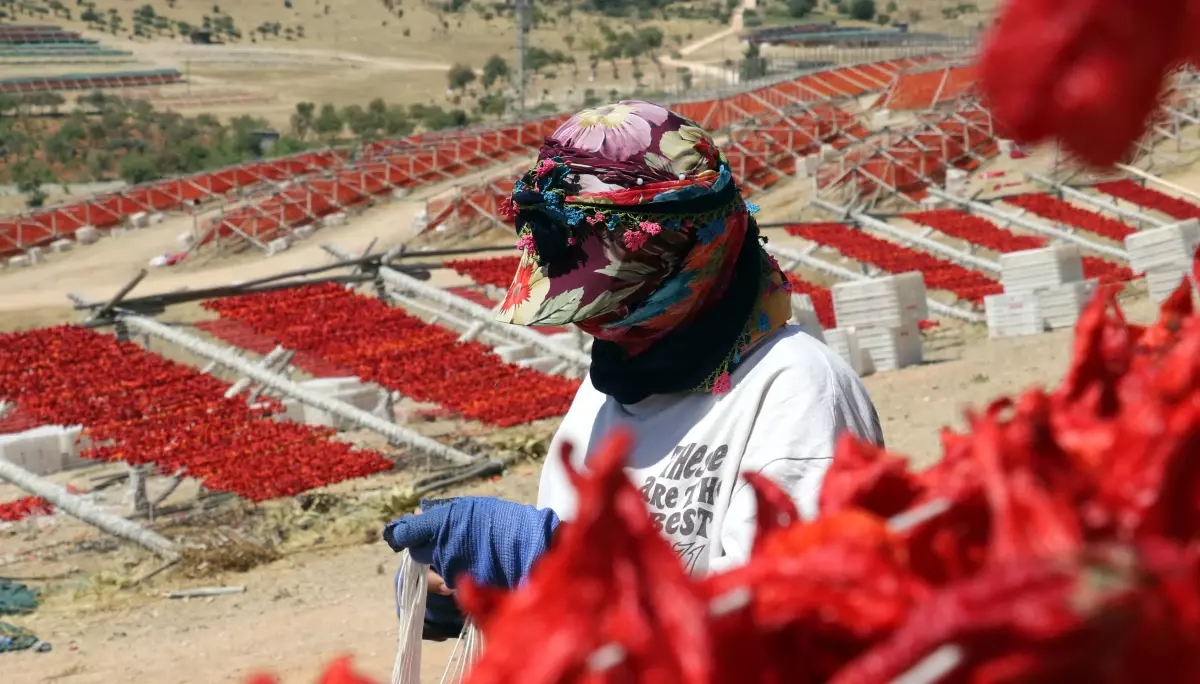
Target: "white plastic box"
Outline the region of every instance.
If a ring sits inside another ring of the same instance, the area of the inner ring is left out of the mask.
[[[1185,278],[1192,281],[1191,262],[1184,264],[1177,264],[1166,266],[1160,266],[1145,273],[1145,278],[1147,282],[1149,297],[1155,304],[1159,304],[1166,300],[1178,287]],[[1193,282],[1193,294],[1196,295],[1197,291],[1195,282]]]
[[[1124,243],[1130,258],[1130,267],[1136,273],[1147,273],[1153,270],[1163,268],[1175,269],[1179,264],[1190,263],[1200,241],[1200,220],[1192,219],[1159,228],[1140,231],[1126,237]]]
[[[1042,317],[1047,327],[1053,330],[1072,327],[1076,324],[1080,313],[1094,295],[1097,287],[1097,280],[1090,280],[1068,283],[1038,291],[1036,295]]]
[[[1030,293],[1017,293],[1013,294],[1001,294],[985,296],[984,300],[989,337],[993,339],[1020,336],[1041,334],[1045,329],[1045,323],[1037,297]]]
[[[921,363],[923,359],[921,337],[918,325],[915,321],[908,326],[888,328],[869,326],[856,329],[858,347],[865,356],[871,369],[876,372],[888,372]]]
[[[798,326],[807,334],[821,341],[825,341],[822,328],[816,311],[811,299],[808,294],[795,293],[791,295],[791,305],[792,317],[790,323]]]
[[[832,289],[833,304],[838,327],[873,326],[887,328],[899,328],[914,324],[928,317],[926,294],[922,275],[916,271],[886,277],[835,284]]]
[[[1001,278],[1005,293],[1036,292],[1040,290],[1083,280],[1082,260],[1078,247],[1071,245],[1053,245],[1045,248],[1008,253],[1000,256]]]
[[[825,343],[832,349],[860,376],[870,375],[873,371],[866,356],[859,347],[857,332],[855,328],[837,328],[824,331]]]

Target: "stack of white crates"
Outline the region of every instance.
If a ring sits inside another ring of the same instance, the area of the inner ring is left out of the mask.
[[[825,341],[820,321],[812,301],[809,295],[800,293],[791,293],[791,305],[792,317],[788,323],[799,326],[807,334],[821,341]]]
[[[990,338],[997,338],[1040,334],[1045,331],[1045,322],[1036,296],[1026,293],[989,295],[984,298],[987,325]]]
[[[1125,245],[1130,257],[1130,264],[1133,272],[1145,274],[1151,300],[1159,304],[1168,297],[1191,272],[1193,255],[1200,244],[1200,220],[1191,219],[1183,222],[1131,234],[1125,240]]]
[[[838,329],[824,333],[828,342],[834,332],[838,342],[829,345],[838,350],[861,375],[876,371],[889,371],[920,363],[923,359],[919,322],[928,316],[924,280],[918,271],[887,277],[836,284],[831,290]],[[862,359],[848,357],[855,349],[862,355]]]
[[[856,330],[852,328],[836,328],[824,331],[825,343],[843,359],[847,362],[854,372],[860,376],[870,375],[872,371],[869,361],[859,345]]]
[[[1094,294],[1098,282],[1084,279],[1080,252],[1076,246],[1059,244],[1043,248],[1003,254],[999,259],[1004,295],[985,298],[991,337],[999,337],[1040,332],[1048,326],[1051,330],[1075,326],[1081,311]],[[1035,309],[1041,321],[1040,327],[1031,322]]]

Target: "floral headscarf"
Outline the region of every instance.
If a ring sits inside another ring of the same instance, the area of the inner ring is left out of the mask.
[[[517,181],[503,211],[516,220],[522,260],[496,319],[520,325],[559,325],[574,323],[598,340],[615,343],[635,357],[672,333],[692,323],[728,291],[739,259],[752,258],[762,262],[759,268],[750,265],[759,289],[758,302],[737,339],[730,345],[725,359],[696,388],[721,392],[728,389],[729,373],[744,351],[789,318],[788,283],[774,262],[756,243],[750,207],[741,199],[725,157],[708,133],[691,121],[658,105],[641,101],[625,101],[579,112],[547,138],[534,168]]]

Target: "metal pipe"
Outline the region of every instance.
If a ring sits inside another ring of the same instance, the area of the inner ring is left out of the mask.
[[[346,403],[320,394],[234,355],[227,350],[149,318],[138,316],[128,316],[122,319],[130,326],[144,333],[166,340],[202,357],[215,361],[304,404],[340,417],[388,438],[391,443],[410,447],[458,464],[472,464],[479,459],[442,444],[423,435],[396,425]]]

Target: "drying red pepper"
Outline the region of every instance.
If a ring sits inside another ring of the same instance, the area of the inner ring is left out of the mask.
[[[1104,166],[1120,161],[1146,129],[1169,70],[1187,57],[1188,42],[1200,35],[1188,26],[1189,0],[1008,0],[985,38],[980,55],[980,83],[986,104],[1000,129],[1019,143],[1036,143],[1055,137],[1087,163]]]

